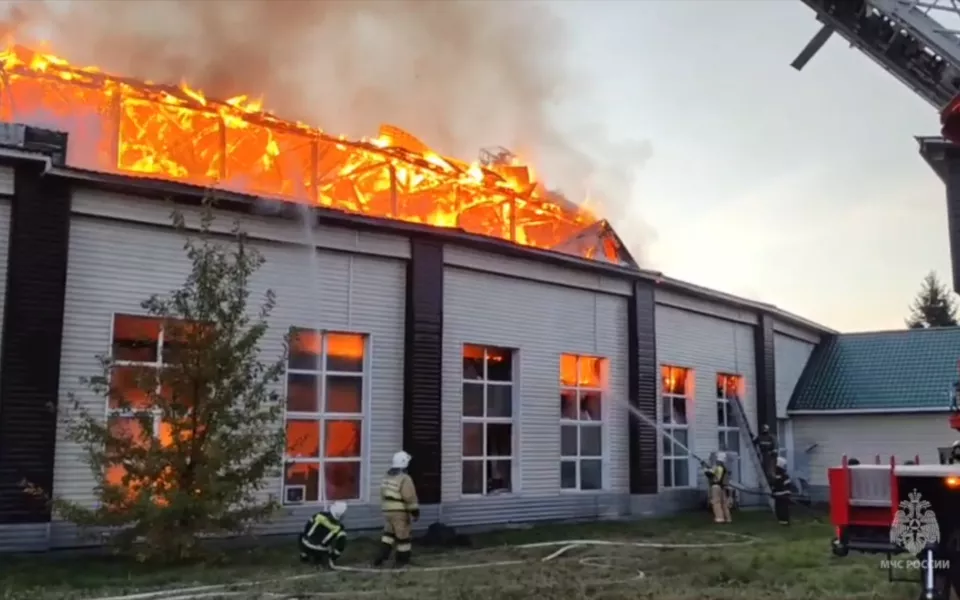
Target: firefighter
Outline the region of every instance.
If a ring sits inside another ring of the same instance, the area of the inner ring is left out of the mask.
[[[728,500],[729,472],[726,466],[726,453],[718,452],[715,457],[714,465],[704,469],[704,473],[709,483],[709,498],[714,517],[715,523],[732,523],[730,504]]]
[[[380,552],[374,561],[374,567],[380,567],[389,558],[392,552],[396,549],[395,567],[403,567],[409,564],[412,548],[412,522],[419,519],[420,511],[414,482],[407,472],[407,468],[412,458],[405,450],[394,454],[391,467],[382,481],[380,489],[381,509],[384,517],[385,525],[382,535]]]
[[[790,525],[789,509],[791,498],[791,489],[792,483],[787,470],[787,462],[785,458],[779,457],[776,462],[774,475],[771,482],[772,494],[774,501],[774,510],[779,523],[782,525]]]
[[[762,462],[763,470],[768,480],[774,478],[777,452],[777,441],[771,433],[769,425],[763,424],[759,435],[754,438],[753,442],[760,454]]]
[[[330,506],[329,510],[316,513],[305,525],[299,539],[300,556],[301,562],[310,563],[332,568],[344,550],[346,542],[346,535],[341,519],[347,508],[344,502],[337,501]]]

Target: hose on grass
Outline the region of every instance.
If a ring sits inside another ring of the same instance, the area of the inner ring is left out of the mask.
[[[525,564],[554,562],[573,550],[585,547],[612,547],[654,549],[707,549],[750,545],[759,542],[759,538],[735,532],[717,531],[716,534],[726,537],[731,541],[698,543],[643,542],[603,540],[569,540],[538,542],[507,546],[513,549],[524,550],[558,548],[546,556],[536,560],[514,560],[483,562],[427,567],[408,567],[402,572],[448,572],[497,567],[520,566]],[[94,600],[196,600],[218,598],[233,598],[251,594],[254,588],[266,588],[284,585],[294,582],[333,576],[337,573],[353,573],[373,575],[396,574],[397,570],[343,565],[334,567],[334,572],[327,571],[276,579],[191,587],[98,598]],[[258,591],[256,597],[292,600],[310,598],[354,597],[383,594],[383,590],[350,590],[288,593],[275,591]],[[621,584],[645,579],[647,574],[638,569],[624,578],[581,581],[579,585],[592,586],[603,586]],[[578,559],[579,564],[595,568],[613,568],[604,557],[587,557]],[[421,596],[426,590],[417,587],[416,594]]]

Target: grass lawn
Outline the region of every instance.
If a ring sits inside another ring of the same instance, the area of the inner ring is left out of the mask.
[[[706,512],[661,520],[534,527],[473,536],[474,548],[441,552],[415,548],[414,560],[423,571],[371,573],[342,572],[321,574],[298,563],[294,542],[269,541],[254,549],[229,551],[218,560],[187,567],[159,569],[111,558],[88,556],[72,553],[27,556],[0,560],[0,599],[58,600],[104,597],[176,587],[231,584],[226,590],[209,590],[203,598],[341,598],[360,597],[459,600],[487,598],[509,599],[642,598],[703,600],[775,598],[913,600],[919,593],[919,584],[890,584],[877,556],[832,557],[830,550],[831,529],[823,516],[800,510],[793,526],[781,529],[766,511],[738,513],[732,526],[713,526]],[[562,547],[516,548],[520,544],[575,539],[692,544],[741,541],[717,531],[734,532],[760,538],[756,543],[728,547],[663,549],[622,546],[586,546],[571,548],[558,557],[543,561]],[[341,564],[364,569],[375,551],[373,540],[353,539]],[[235,587],[239,582],[269,579],[272,583],[248,587]],[[471,564],[488,565],[475,568],[463,568]]]

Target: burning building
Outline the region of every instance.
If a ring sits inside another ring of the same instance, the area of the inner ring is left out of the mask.
[[[275,532],[295,531],[317,506],[337,498],[351,503],[350,527],[360,529],[378,525],[377,483],[398,448],[410,451],[426,524],[439,518],[453,525],[660,513],[695,504],[700,495],[695,456],[746,442],[747,431],[729,417],[727,390],[741,390],[748,424],[777,423],[803,362],[781,352],[786,342],[812,346],[829,330],[767,304],[741,299],[639,269],[605,221],[547,191],[506,149],[490,148],[475,165],[441,156],[404,131],[385,126],[373,140],[349,141],[269,115],[244,98],[216,102],[189,88],[147,84],[74,67],[57,58],[14,47],[0,64],[0,283],[0,549],[61,547],[78,544],[77,531],[24,489],[24,482],[77,502],[94,503],[94,482],[81,448],[68,439],[58,418],[76,403],[122,422],[129,417],[78,383],[97,371],[97,354],[122,352],[133,343],[146,350],[128,359],[140,366],[163,368],[164,332],[144,319],[141,301],[180,286],[189,270],[181,233],[170,226],[170,200],[179,206],[190,228],[197,224],[197,203],[215,187],[224,229],[237,217],[266,262],[251,285],[276,292],[277,302],[262,351],[278,355],[291,328],[309,342],[295,348],[315,368],[289,362],[282,391],[287,406],[281,427],[301,444],[288,448],[282,472],[269,486],[287,507],[267,528]],[[669,443],[629,411],[634,410],[686,440],[689,448]],[[756,475],[745,468],[741,475],[748,486]]]
[[[441,156],[416,137],[396,127],[384,125],[373,139],[347,140],[304,124],[286,121],[263,111],[260,103],[243,97],[215,101],[185,84],[175,86],[154,84],[108,75],[98,69],[77,67],[58,57],[14,45],[1,54],[0,119],[9,122],[29,122],[69,133],[71,141],[66,163],[78,168],[183,182],[378,217],[451,228],[507,240],[526,246],[572,252],[592,259],[637,266],[615,234],[590,211],[548,193],[527,165],[503,148],[481,151],[481,161],[470,163]],[[585,235],[593,238],[589,244],[582,243]]]

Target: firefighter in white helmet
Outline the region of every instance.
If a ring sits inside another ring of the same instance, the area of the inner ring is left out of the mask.
[[[782,457],[778,457],[776,463],[774,476],[771,481],[772,494],[774,501],[774,507],[776,516],[780,525],[790,525],[790,519],[789,509],[791,501],[792,483],[787,470],[787,460]]]
[[[346,532],[340,520],[348,507],[341,500],[333,503],[327,511],[322,511],[317,513],[307,521],[301,534],[299,541],[301,561],[327,567],[333,567],[345,548],[346,540]]]
[[[709,499],[715,523],[728,523],[732,522],[730,506],[727,496],[729,481],[729,472],[726,466],[726,452],[716,452],[714,464],[703,469],[709,484]]]
[[[409,564],[412,548],[412,521],[419,520],[420,510],[415,485],[407,470],[412,457],[406,451],[399,451],[393,457],[391,466],[380,485],[381,507],[385,524],[382,535],[380,552],[374,561],[374,566],[379,567],[389,558],[392,552],[396,551],[395,566],[403,567]]]

